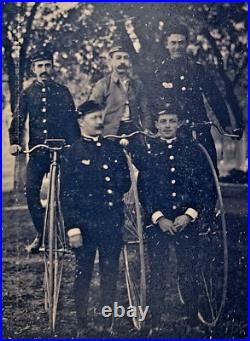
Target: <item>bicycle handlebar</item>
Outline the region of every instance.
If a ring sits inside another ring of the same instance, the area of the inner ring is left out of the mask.
[[[222,136],[234,138],[238,139],[240,136],[237,134],[233,134],[227,133],[223,130],[217,125],[213,122],[212,121],[194,122],[189,122],[188,120],[181,125],[184,125],[190,127],[190,128],[195,130],[197,128],[203,126],[203,127],[208,126],[212,127],[212,126],[216,128],[217,130]],[[135,135],[140,134],[153,138],[156,138],[160,135],[143,131],[136,131],[134,132],[129,134],[117,135],[107,135],[103,137],[108,138],[112,138],[123,139],[129,138]]]
[[[30,154],[34,151],[38,149],[42,148],[52,151],[59,151],[63,149],[63,148],[67,148],[71,145],[67,145],[58,147],[51,147],[45,144],[39,144],[37,145],[36,145],[30,149],[28,150],[23,150],[20,152],[26,154]]]
[[[188,126],[192,129],[199,128],[197,127],[204,126],[202,127],[208,126],[212,127],[212,126],[216,128],[217,130],[222,136],[234,138],[238,138],[241,137],[237,134],[232,134],[228,133],[221,129],[218,125],[211,121],[195,122],[189,122],[189,120],[188,120],[182,124]],[[237,131],[237,130],[238,129],[234,130]]]

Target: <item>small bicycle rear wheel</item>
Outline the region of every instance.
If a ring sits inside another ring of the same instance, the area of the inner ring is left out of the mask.
[[[124,199],[125,207],[124,214],[125,212],[124,237],[125,245],[123,250],[124,264],[125,277],[128,297],[130,306],[136,307],[137,312],[136,316],[132,318],[134,326],[137,330],[142,330],[144,321],[142,321],[139,306],[144,310],[146,305],[146,281],[145,258],[142,223],[142,217],[140,205],[138,198],[138,195],[136,181],[136,170],[131,161],[130,156],[126,153],[127,158],[130,171],[131,183],[132,183],[130,191],[126,194]]]
[[[59,195],[59,179],[56,168],[52,164],[51,168],[49,188],[45,218],[43,240],[41,251],[44,251],[44,263],[45,267],[44,280],[45,302],[45,309],[48,313],[49,321],[49,328],[51,332],[55,332],[56,325],[57,309],[61,284],[63,268],[64,258],[66,250],[66,240],[62,215],[60,206]]]

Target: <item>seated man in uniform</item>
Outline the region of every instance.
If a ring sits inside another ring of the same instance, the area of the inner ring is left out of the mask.
[[[162,327],[161,318],[164,308],[164,299],[166,292],[166,278],[170,274],[168,270],[169,260],[169,246],[172,241],[175,246],[180,287],[185,303],[185,314],[188,318],[188,326],[194,326],[198,325],[198,290],[197,281],[198,249],[198,240],[199,220],[203,212],[206,203],[214,195],[211,174],[203,155],[195,144],[184,141],[178,136],[177,131],[181,121],[178,119],[179,109],[172,105],[156,114],[155,124],[158,131],[158,137],[148,139],[148,150],[143,153],[134,156],[134,161],[139,171],[138,181],[140,200],[146,212],[145,231],[148,250],[150,271],[150,297],[149,302],[152,320],[152,327],[149,336],[158,336]]]
[[[87,330],[87,313],[89,294],[89,290],[97,249],[99,252],[99,258],[101,293],[101,299],[100,306],[112,306],[115,300],[117,279],[119,271],[119,258],[122,245],[122,235],[121,228],[124,222],[123,209],[123,195],[130,189],[130,177],[125,154],[118,142],[102,138],[103,122],[100,105],[93,101],[84,102],[78,109],[79,115],[79,124],[81,131],[81,137],[70,148],[65,154],[62,166],[62,207],[65,223],[70,245],[74,249],[76,258],[76,270],[74,291],[75,297],[76,312],[78,324],[78,337],[86,336]],[[100,318],[99,332],[108,331],[112,321],[108,318]]]

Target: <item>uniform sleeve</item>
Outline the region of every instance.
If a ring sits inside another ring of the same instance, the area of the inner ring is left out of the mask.
[[[212,109],[219,121],[221,126],[224,128],[231,125],[229,113],[225,102],[212,76],[209,71],[208,71],[201,67],[200,72],[200,82],[205,95]]]
[[[26,120],[27,119],[28,111],[28,102],[27,95],[26,91],[23,91],[20,96],[19,102],[15,110],[9,129],[9,137],[10,145],[16,144],[20,145],[22,143],[22,139]]]
[[[127,158],[124,152],[120,146],[118,146],[118,155],[119,161],[118,165],[117,178],[118,182],[117,180],[118,189],[122,195],[128,192],[130,188],[131,184],[130,175]]]
[[[92,92],[89,99],[94,101],[102,105],[105,105],[105,98],[106,88],[104,79],[100,79],[94,86]]]
[[[73,227],[78,227],[80,219],[80,214],[77,210],[77,187],[78,189],[77,182],[77,178],[74,173],[73,160],[71,159],[70,150],[66,151],[61,158],[61,176],[60,187],[61,185],[60,192],[60,199],[61,205],[64,221],[66,231]]]
[[[66,130],[65,132],[66,142],[70,144],[71,144],[77,140],[80,136],[80,129],[77,120],[77,114],[75,105],[74,101],[70,92],[66,87],[65,89],[65,96],[64,101],[65,99],[66,118],[67,122],[64,122],[64,126]]]
[[[190,178],[190,207],[194,209],[199,213],[203,211],[206,206],[213,205],[213,203],[216,199],[216,190],[215,186],[212,172],[206,157],[203,153],[198,146],[195,146],[192,151],[193,152],[188,154],[191,156],[190,163],[190,171],[191,169]]]
[[[146,94],[146,90],[145,90],[142,82],[140,80],[139,85],[139,91],[140,109],[141,111],[140,116],[142,124],[143,129],[147,129],[152,130],[153,126],[153,122],[152,117],[149,106],[148,101],[147,95]]]

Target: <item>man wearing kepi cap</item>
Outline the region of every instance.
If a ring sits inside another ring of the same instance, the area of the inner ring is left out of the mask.
[[[232,131],[229,112],[225,102],[211,74],[207,68],[188,57],[187,49],[189,38],[189,33],[186,26],[179,24],[167,26],[163,39],[164,44],[169,54],[169,58],[165,58],[156,70],[153,70],[152,75],[148,80],[151,91],[151,102],[160,103],[168,103],[171,101],[177,101],[181,107],[186,120],[193,122],[198,122],[209,121],[205,104],[204,99],[206,99],[221,125],[228,132]],[[217,158],[215,145],[210,130],[210,126],[202,127],[197,130],[197,140],[206,147],[216,167],[217,163]],[[243,127],[242,115],[239,111],[236,119],[238,127],[241,131]],[[184,135],[190,138],[191,130],[182,130]]]
[[[76,257],[76,264],[75,285],[74,289],[76,310],[78,325],[77,337],[84,337],[87,333],[87,311],[89,295],[89,288],[92,275],[96,251],[99,250],[99,266],[101,289],[101,299],[100,306],[112,306],[115,300],[117,279],[119,271],[119,257],[122,245],[122,237],[121,228],[124,222],[123,209],[123,195],[130,189],[130,178],[126,158],[122,148],[117,141],[112,141],[101,137],[103,126],[102,110],[99,104],[89,100],[78,107],[79,116],[78,120],[81,131],[81,137],[66,151],[61,169],[62,173],[62,196],[61,200],[64,219],[70,245],[74,249]],[[98,327],[100,332],[107,331],[111,326],[112,321],[108,318],[100,318]]]
[[[80,135],[76,117],[76,111],[74,102],[68,88],[55,82],[51,79],[53,68],[53,54],[45,48],[35,51],[31,56],[31,68],[36,78],[30,86],[21,93],[18,105],[13,115],[13,118],[9,129],[10,151],[11,155],[16,155],[20,152],[27,118],[29,117],[29,147],[44,143],[46,139],[61,138],[65,139],[68,144],[73,143]],[[37,234],[33,242],[27,247],[27,251],[33,253],[38,251],[42,241],[44,214],[44,209],[41,204],[40,199],[40,191],[44,175],[49,171],[50,161],[50,156],[48,151],[42,150],[37,150],[31,154],[27,165],[26,176],[26,193],[28,206]]]
[[[109,51],[110,61],[112,69],[112,73],[103,78],[97,82],[90,97],[93,100],[99,103],[103,106],[104,127],[103,134],[105,136],[111,134],[126,134],[138,130],[152,129],[152,121],[150,113],[148,109],[147,100],[144,90],[143,83],[136,77],[132,75],[132,67],[129,54],[123,46],[115,46]]]
[[[177,267],[180,287],[185,303],[185,309],[184,313],[187,317],[187,325],[197,327],[198,323],[198,292],[197,279],[199,221],[203,214],[206,203],[212,200],[214,194],[213,189],[212,175],[207,166],[206,160],[196,145],[189,143],[178,136],[177,132],[181,124],[180,110],[177,105],[171,104],[159,111],[155,118],[155,123],[158,133],[158,138],[147,138],[147,150],[135,156],[135,164],[139,170],[138,185],[140,201],[146,213],[145,224],[145,233],[150,271],[149,303],[152,320],[152,327],[149,336],[163,336],[161,329],[162,325],[161,317],[164,312],[164,299],[167,292],[166,279],[169,272],[169,246],[172,242],[175,246],[177,261]]]

